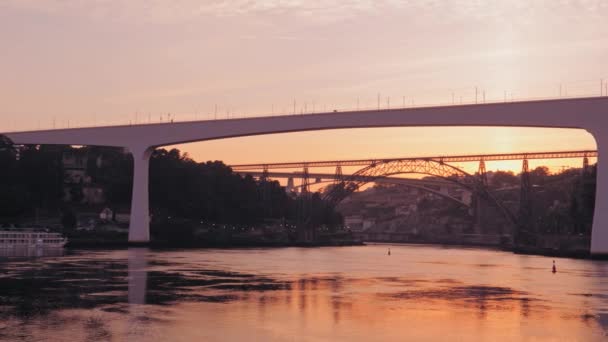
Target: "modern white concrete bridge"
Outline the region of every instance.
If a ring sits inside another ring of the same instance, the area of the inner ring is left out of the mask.
[[[502,103],[380,110],[269,117],[124,126],[64,129],[9,133],[4,134],[18,144],[65,144],[127,147],[134,156],[134,174],[129,241],[134,242],[149,242],[148,176],[149,159],[155,147],[191,142],[225,138],[278,133],[335,129],[385,127],[428,126],[510,126],[533,127],[574,128],[584,129],[593,135],[597,143],[598,159],[597,188],[591,246],[591,254],[608,254],[608,175],[604,169],[608,168],[602,156],[608,149],[608,97],[595,97],[591,98],[565,99]]]

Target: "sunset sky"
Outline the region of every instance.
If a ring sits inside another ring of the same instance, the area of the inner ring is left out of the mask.
[[[444,104],[474,101],[475,86],[488,101],[561,96],[579,96],[599,96],[601,84],[608,84],[608,1],[498,1],[282,0],[255,1],[189,0],[158,1],[5,0],[0,2],[0,132],[57,127],[156,121],[170,113],[175,120],[206,119],[292,112],[294,100],[297,112],[377,107],[379,93],[382,107],[407,105]],[[498,128],[402,128],[302,133],[223,140],[178,146],[197,160],[220,159],[230,163],[482,153],[596,148],[593,138],[584,131]],[[578,166],[581,161],[554,161],[553,168],[572,163]],[[511,164],[494,163],[487,168],[519,168]]]

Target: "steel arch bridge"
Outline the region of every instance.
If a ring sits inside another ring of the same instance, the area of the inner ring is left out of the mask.
[[[411,180],[406,178],[384,177],[380,177],[374,179],[370,178],[365,181],[367,183],[375,182],[378,183],[400,185],[404,185],[408,187],[418,189],[453,201],[465,207],[471,208],[471,204],[464,201],[460,198],[445,193],[439,190],[434,189],[421,184],[414,184],[407,181]],[[333,183],[329,186],[320,189],[332,189],[332,185],[340,184],[342,182],[336,182],[336,180],[330,180],[328,181],[316,182],[313,184],[329,183]],[[298,185],[293,188],[302,188],[306,185]]]
[[[379,161],[361,169],[349,176],[344,177],[343,181],[334,186],[323,198],[331,205],[335,206],[355,191],[365,184],[373,181],[376,179],[399,174],[424,174],[438,177],[456,184],[478,194],[482,198],[499,209],[505,218],[511,223],[516,225],[517,221],[514,215],[505,207],[489,192],[480,178],[470,174],[457,167],[432,159],[411,159],[407,160],[395,160]]]
[[[392,177],[385,176],[381,177],[351,176],[359,180],[363,180],[368,183],[372,182],[385,184],[402,185],[422,190],[454,201],[465,207],[471,207],[471,203],[462,199],[462,197],[453,196],[447,191],[442,190],[449,186],[450,188],[457,187],[461,187],[451,182],[440,180],[419,179]],[[320,192],[329,191],[332,185],[339,184],[345,179],[343,173],[309,173],[299,172],[288,173],[263,170],[262,172],[256,171],[236,171],[241,175],[250,175],[259,179],[282,178],[287,178],[291,180],[296,177],[303,178],[307,176],[316,180],[310,183],[303,180],[301,184],[291,186],[291,189],[300,189],[301,192],[308,192],[308,187],[313,185],[326,184],[319,189]],[[438,186],[439,189],[433,188]]]

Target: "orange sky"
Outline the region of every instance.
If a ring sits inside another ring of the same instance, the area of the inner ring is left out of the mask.
[[[600,85],[608,86],[608,3],[604,1],[525,1],[493,2],[360,0],[254,1],[237,0],[123,1],[60,1],[7,0],[0,2],[0,131],[87,125],[156,121],[170,113],[175,120],[292,112],[295,99],[297,112],[378,107],[378,95],[382,107],[474,101],[477,86],[479,101],[548,97],[569,96],[600,95]],[[456,128],[412,129],[403,128],[299,133],[199,143],[179,146],[198,160],[220,159],[233,163],[423,155],[595,148],[594,141],[586,132],[496,128]],[[515,168],[514,164],[491,164],[489,168]],[[556,161],[556,168],[568,161]]]
[[[338,130],[281,134],[217,140],[200,143],[172,146],[189,153],[194,160],[222,160],[228,164],[242,164],[275,161],[295,161],[402,157],[435,156],[454,154],[473,154],[573,150],[596,149],[595,141],[591,135],[584,130],[569,129],[514,128],[504,127],[414,127],[410,128],[383,128]],[[530,160],[530,168],[545,164],[554,172],[561,170],[563,166],[582,167],[582,160],[574,159],[556,159],[552,160]],[[521,161],[491,161],[486,163],[487,170],[521,170]],[[476,172],[478,163],[457,163],[457,165],[470,172]],[[333,173],[335,171],[326,169],[317,171]]]

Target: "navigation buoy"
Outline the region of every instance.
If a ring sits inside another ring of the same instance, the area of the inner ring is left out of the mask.
[[[553,260],[552,273],[556,273],[556,269],[555,260]]]
[[[391,253],[390,248],[388,248],[388,254],[390,257]]]

